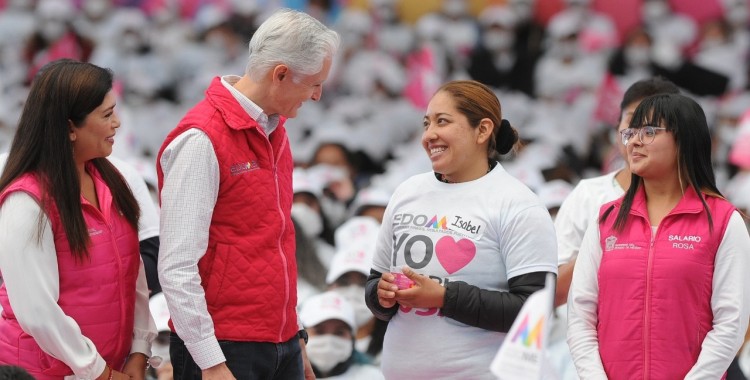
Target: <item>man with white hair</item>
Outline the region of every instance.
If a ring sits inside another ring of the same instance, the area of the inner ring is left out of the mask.
[[[304,347],[306,336],[297,319],[296,275],[294,230],[291,218],[293,161],[284,121],[295,116],[304,101],[319,100],[339,43],[339,35],[305,13],[283,9],[271,15],[257,30],[250,41],[248,65],[242,77],[230,75],[215,78],[207,89],[205,98],[191,109],[163,143],[157,158],[162,220],[159,276],[171,315],[171,354],[175,379],[297,379],[314,377]]]

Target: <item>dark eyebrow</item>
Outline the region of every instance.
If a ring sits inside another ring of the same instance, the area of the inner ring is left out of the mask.
[[[451,114],[443,112],[440,112],[436,114],[435,113],[435,117],[446,116],[452,116]],[[429,116],[427,115],[425,115],[424,118],[429,118]]]

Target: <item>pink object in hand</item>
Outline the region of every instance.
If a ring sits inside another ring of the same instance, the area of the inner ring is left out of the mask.
[[[395,277],[394,282],[397,286],[399,290],[409,289],[415,286],[415,282],[407,277],[405,274],[401,273],[393,273],[391,274]]]

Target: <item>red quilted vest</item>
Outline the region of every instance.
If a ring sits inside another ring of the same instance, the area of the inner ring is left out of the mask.
[[[159,163],[163,151],[176,136],[191,128],[197,128],[205,132],[212,142],[219,163],[220,179],[218,198],[212,216],[207,252],[199,262],[199,272],[205,293],[208,310],[213,320],[217,339],[222,340],[242,341],[285,342],[298,332],[296,313],[296,268],[294,231],[291,219],[293,160],[282,118],[277,129],[267,138],[263,130],[247,113],[221,82],[220,78],[215,78],[206,92],[206,98],[195,106],[166,138],[157,158]],[[161,166],[157,165],[159,188],[164,184]]]
[[[89,260],[78,262],[71,255],[68,241],[55,205],[44,211],[50,220],[56,249],[59,272],[59,295],[58,304],[62,311],[77,322],[83,335],[92,340],[99,353],[112,368],[121,368],[130,352],[133,335],[136,283],[140,262],[139,245],[137,233],[114,207],[111,193],[92,164],[87,167],[95,180],[100,211],[82,199],[83,216],[90,234]],[[0,287],[0,304],[3,310],[0,322],[0,364],[18,365],[28,370],[37,380],[60,379],[74,373],[67,365],[42,351],[34,339],[23,331],[16,320],[4,285]],[[1,204],[11,192],[24,191],[40,201],[41,193],[37,180],[32,174],[24,174],[0,195]]]
[[[705,336],[712,329],[713,313],[711,307],[712,283],[715,257],[734,207],[727,201],[716,197],[705,196],[713,222],[713,232],[709,231],[708,220],[702,204],[695,191],[688,186],[681,201],[661,222],[651,244],[652,232],[645,203],[645,192],[641,186],[634,199],[628,219],[622,233],[615,231],[613,226],[623,198],[603,205],[600,214],[613,206],[612,212],[600,227],[600,242],[603,254],[598,274],[599,290],[598,321],[597,330],[601,359],[608,377],[612,379],[683,379],[696,362]]]

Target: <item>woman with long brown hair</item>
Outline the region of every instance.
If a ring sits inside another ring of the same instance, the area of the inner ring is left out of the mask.
[[[44,65],[33,81],[0,182],[0,266],[4,282],[0,289],[0,364],[21,366],[39,380],[63,379],[72,376],[85,379],[144,379],[151,343],[157,334],[148,309],[148,291],[143,265],[140,259],[137,230],[140,210],[134,197],[122,176],[106,158],[112,151],[119,120],[114,112],[115,98],[112,71],[66,58]]]

